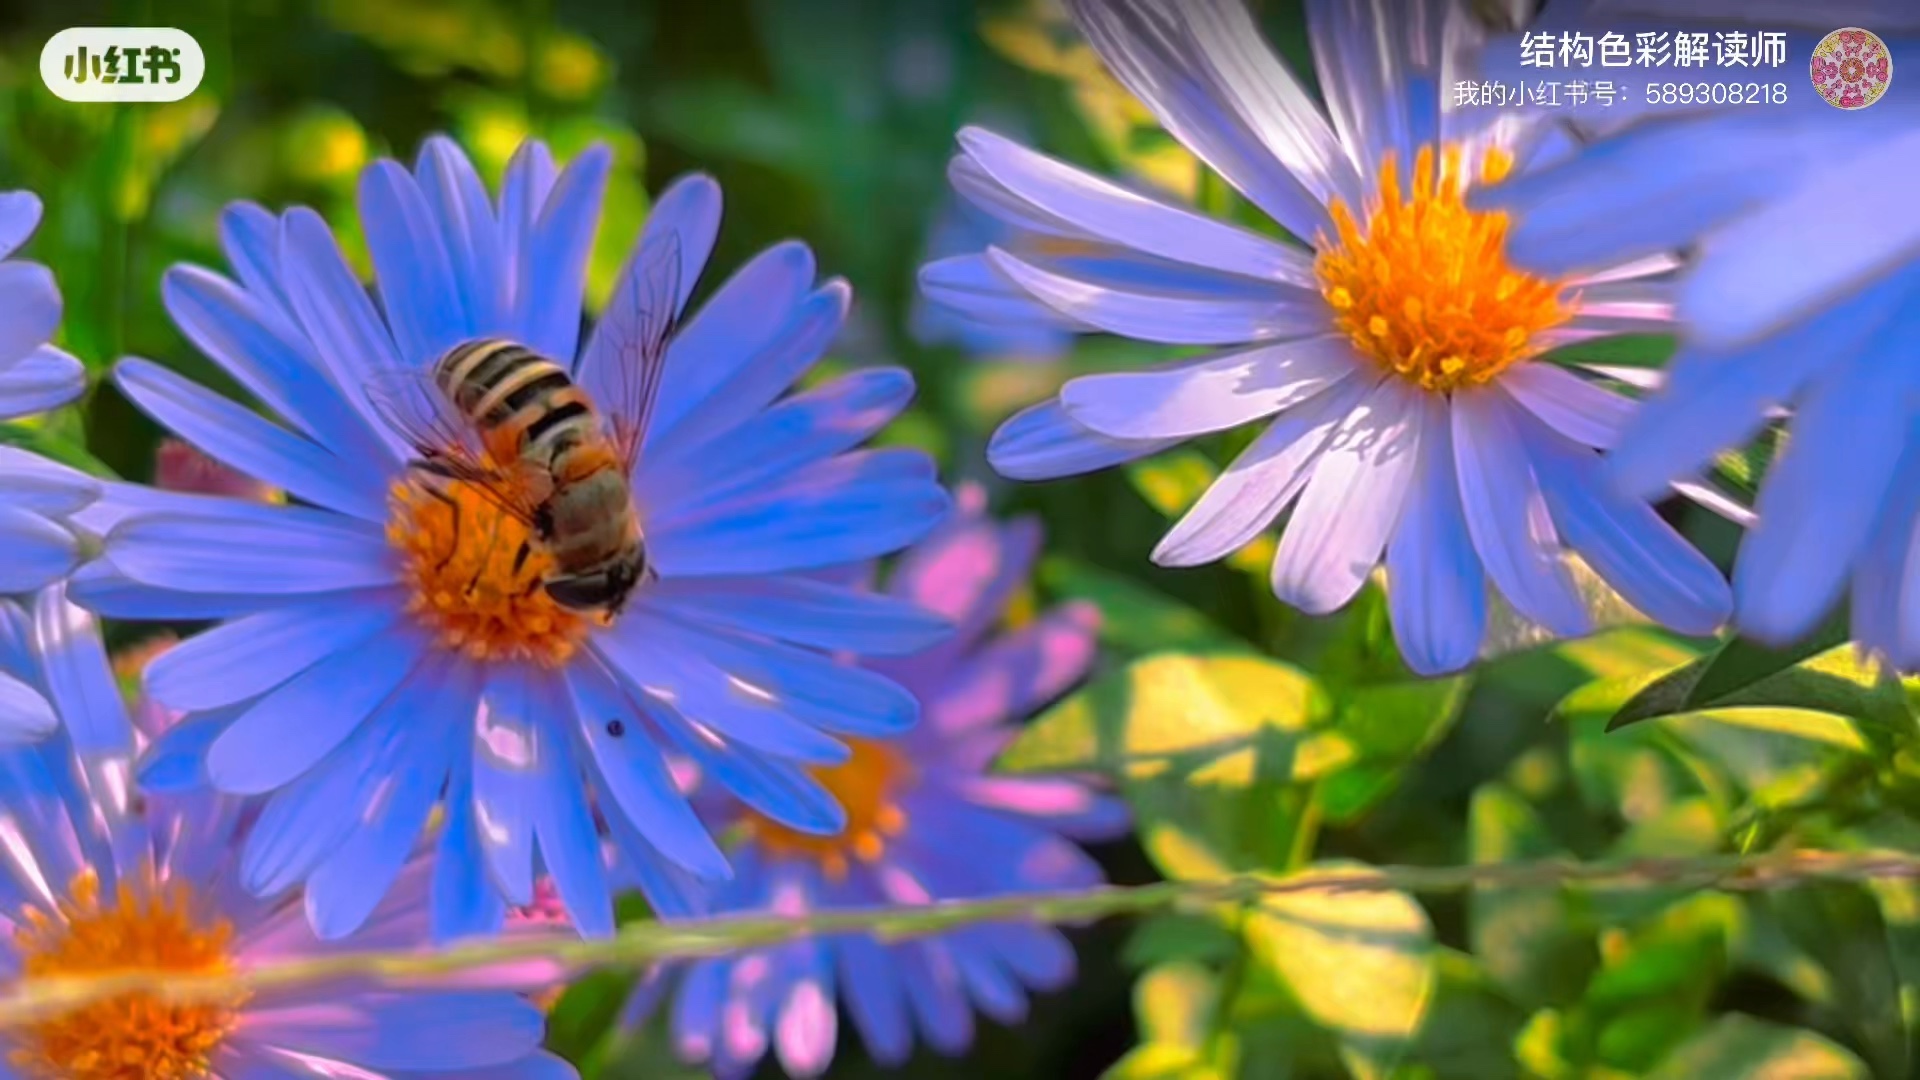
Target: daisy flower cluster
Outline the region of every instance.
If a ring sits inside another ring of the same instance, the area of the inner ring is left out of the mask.
[[[411,164],[380,159],[359,175],[357,213],[373,278],[365,283],[318,212],[233,202],[217,220],[225,267],[173,266],[160,295],[179,333],[242,394],[237,399],[140,356],[111,365],[113,388],[167,432],[151,486],[101,478],[0,446],[0,956],[7,984],[132,972],[231,981],[229,992],[178,998],[136,988],[0,1028],[0,1078],[568,1078],[575,1067],[542,1049],[543,1013],[566,973],[531,963],[431,981],[247,984],[248,972],[366,949],[413,951],[496,935],[611,936],[618,893],[637,888],[659,919],[853,912],[1101,885],[1105,874],[1082,846],[1124,834],[1128,815],[1086,777],[999,775],[991,766],[1028,718],[1085,678],[1096,662],[1094,608],[1025,604],[1042,537],[1036,521],[994,519],[984,486],[944,487],[928,452],[872,442],[910,404],[914,379],[898,366],[820,370],[848,318],[853,290],[791,239],[711,275],[724,213],[719,183],[695,172],[660,191],[602,309],[585,299],[614,158],[599,145],[559,162],[542,142],[522,143],[493,191],[457,144],[435,136]],[[1382,581],[1398,653],[1422,677],[1457,673],[1484,656],[1497,604],[1558,637],[1596,629],[1585,572],[1651,621],[1680,634],[1801,638],[1849,591],[1854,636],[1906,667],[1920,666],[1920,364],[1868,347],[1920,333],[1920,221],[1908,196],[1830,197],[1820,155],[1843,154],[1893,176],[1920,164],[1913,107],[1894,100],[1845,133],[1792,116],[1783,142],[1753,113],[1489,114],[1446,108],[1441,90],[1504,48],[1463,0],[1308,3],[1312,80],[1271,50],[1242,0],[1065,0],[1074,26],[1118,82],[1262,221],[1250,225],[1075,166],[979,126],[962,129],[911,330],[972,355],[1051,357],[1096,332],[1164,348],[1164,365],[1077,376],[998,427],[985,458],[1006,479],[1051,480],[1119,466],[1245,428],[1239,451],[1152,551],[1163,567],[1208,565],[1276,531],[1270,591],[1305,615],[1331,614]],[[1010,1024],[1075,973],[1074,949],[1057,928],[1013,920],[902,942],[842,932],[647,970],[622,1015],[632,1029],[662,1014],[674,1052],[725,1077],[747,1077],[770,1056],[791,1076],[820,1075],[835,1057],[843,1011],[877,1062],[965,1050],[979,1015]],[[40,222],[38,199],[0,193],[0,423],[55,410],[86,391],[86,368],[55,346],[62,300],[48,268],[12,257]],[[1731,582],[1661,514],[1673,492],[1704,499],[1703,464],[1791,411],[1791,442],[1769,475]],[[131,700],[107,659],[98,619],[202,626],[128,660]],[[1671,375],[1607,363],[1595,343],[1628,334],[1678,337]],[[1574,25],[1610,4],[1558,7],[1541,26]],[[1831,242],[1795,258],[1796,227]]]

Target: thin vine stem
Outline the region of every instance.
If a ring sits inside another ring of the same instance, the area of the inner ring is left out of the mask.
[[[1684,887],[1737,891],[1782,889],[1822,882],[1920,879],[1920,853],[1796,851],[1759,854],[1582,862],[1554,859],[1474,865],[1311,869],[1284,876],[1247,875],[1061,892],[1026,893],[919,905],[788,915],[753,915],[631,924],[609,939],[587,940],[558,936],[520,936],[455,944],[431,952],[341,952],[272,962],[226,975],[184,976],[176,972],[130,971],[83,977],[40,978],[16,983],[0,1000],[0,1027],[33,1022],[102,999],[138,992],[170,1000],[220,999],[317,982],[368,980],[417,985],[538,960],[569,972],[707,957],[779,944],[806,935],[865,932],[890,940],[928,934],[977,923],[1016,920],[1069,924],[1176,909],[1208,910],[1251,904],[1280,894],[1396,891],[1443,894],[1481,887],[1627,890]]]

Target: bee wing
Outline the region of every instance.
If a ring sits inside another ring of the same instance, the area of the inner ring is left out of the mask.
[[[522,522],[531,522],[534,509],[544,498],[551,481],[517,462],[505,469],[490,464],[482,432],[442,392],[428,371],[394,368],[374,371],[365,382],[368,399],[376,414],[407,442],[416,456],[415,466],[430,474],[466,483]]]
[[[608,334],[612,354],[601,359],[612,366],[607,381],[614,399],[609,404],[613,435],[626,469],[630,474],[648,429],[662,380],[668,347],[677,325],[681,282],[681,243],[677,232],[669,232],[661,241],[638,255],[625,266],[596,334]]]

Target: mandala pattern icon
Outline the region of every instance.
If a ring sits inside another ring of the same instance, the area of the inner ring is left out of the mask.
[[[1849,110],[1864,108],[1878,101],[1890,84],[1892,69],[1890,53],[1882,39],[1870,31],[1850,27],[1832,31],[1816,46],[1811,59],[1811,79],[1816,90],[1830,105]]]

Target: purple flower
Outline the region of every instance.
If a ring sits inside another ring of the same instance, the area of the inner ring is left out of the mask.
[[[62,300],[51,272],[41,264],[10,258],[38,227],[43,208],[38,198],[29,192],[0,192],[0,421],[14,420],[59,407],[80,396],[85,387],[85,370],[76,359],[48,343],[62,318]],[[79,542],[62,520],[94,499],[98,492],[88,478],[11,447],[0,447],[0,594],[17,594],[40,588],[69,573],[81,560]]]
[[[642,868],[652,901],[669,911],[689,877],[725,877],[726,860],[668,777],[664,753],[684,754],[772,818],[815,833],[838,829],[843,813],[804,768],[847,758],[839,733],[871,738],[911,725],[918,708],[908,692],[876,675],[849,675],[827,653],[909,651],[946,632],[939,620],[901,604],[816,580],[814,570],[886,554],[926,533],[948,504],[924,453],[857,447],[905,406],[913,384],[899,369],[862,370],[789,394],[834,339],[850,303],[844,281],[816,282],[812,253],[794,241],[768,248],[727,281],[674,335],[630,490],[654,573],[617,616],[563,608],[542,586],[553,558],[521,521],[473,483],[432,484],[406,463],[419,453],[371,402],[396,374],[423,373],[457,343],[506,337],[563,366],[603,411],[621,406],[636,377],[620,344],[639,322],[679,311],[698,281],[720,228],[721,192],[706,176],[684,177],[659,196],[609,307],[589,335],[581,334],[584,277],[612,157],[594,147],[558,171],[543,144],[525,144],[491,200],[465,155],[436,137],[412,170],[381,160],[363,172],[359,204],[377,281],[377,306],[316,213],[236,204],[222,215],[222,238],[236,280],[193,266],[170,270],[162,294],[182,333],[281,419],[270,419],[144,359],[121,361],[115,379],[128,398],[209,458],[287,494],[290,505],[114,484],[83,522],[104,535],[102,557],[75,574],[74,598],[111,617],[218,621],[155,661],[145,683],[153,699],[189,714],[148,756],[187,764],[174,779],[267,799],[239,859],[243,881],[264,896],[304,883],[316,929],[329,939],[351,932],[372,912],[441,804],[433,896],[436,932],[444,936],[494,931],[546,873],[583,934],[611,932],[612,902],[601,850],[602,829]],[[678,262],[678,291],[660,281],[642,269]]]
[[[848,809],[848,828],[838,836],[805,835],[730,801],[713,809],[719,826],[737,829],[736,878],[710,892],[700,909],[713,915],[759,912],[793,914],[1088,887],[1102,882],[1101,870],[1072,840],[1106,838],[1125,830],[1124,809],[1075,778],[995,776],[987,769],[1025,717],[1080,679],[1093,659],[1096,613],[1082,604],[1064,605],[1003,633],[992,633],[1031,568],[1041,536],[1031,520],[999,525],[984,517],[984,495],[974,487],[960,493],[960,514],[902,558],[887,591],[953,618],[959,631],[940,646],[873,665],[912,689],[923,706],[923,724],[898,739],[857,741],[850,761],[817,774]],[[915,1031],[941,1053],[959,1054],[971,1043],[974,1008],[1005,1024],[1024,1018],[1029,990],[1057,989],[1072,979],[1075,959],[1067,939],[1051,927],[1025,922],[982,925],[897,944],[851,933],[650,971],[629,1004],[628,1023],[638,1022],[671,994],[673,1046],[685,1059],[709,1063],[719,1077],[745,1076],[770,1048],[792,1076],[817,1076],[831,1060],[837,1043],[837,996],[877,1062],[898,1065],[911,1054]]]
[[[0,603],[0,686],[32,686],[59,726],[38,745],[0,747],[0,832],[7,836],[7,874],[0,877],[0,959],[15,990],[43,977],[101,975],[141,968],[195,975],[239,974],[257,965],[321,957],[344,948],[404,951],[428,944],[429,866],[411,860],[350,943],[322,943],[308,928],[299,891],[258,899],[243,885],[236,856],[258,822],[251,806],[203,788],[133,799],[128,774],[137,752],[173,720],[165,712],[141,710],[147,728],[135,727],[117,687],[93,620],[54,588],[39,593],[28,608]],[[0,1031],[0,1074],[27,1080],[194,1080],[201,1077],[364,1077],[368,1080],[555,1080],[576,1075],[572,1067],[540,1050],[544,1026],[540,1011],[514,990],[539,969],[481,971],[456,985],[376,987],[333,980],[180,1002],[138,993],[115,996]],[[19,704],[0,691],[0,711]],[[169,757],[160,769],[183,766]]]
[[[1504,261],[1505,218],[1467,209],[1464,191],[1499,178],[1538,147],[1528,127],[1441,108],[1437,90],[1456,69],[1450,49],[1473,41],[1474,25],[1458,4],[1429,0],[1389,17],[1332,2],[1309,5],[1309,24],[1326,111],[1266,46],[1239,0],[1068,0],[1076,22],[1110,69],[1189,148],[1308,249],[1116,185],[980,129],[965,129],[950,174],[960,192],[1037,239],[1069,243],[1068,254],[1047,254],[1047,244],[1001,246],[928,265],[921,276],[928,294],[982,317],[1050,318],[1058,326],[1210,350],[1154,370],[1086,376],[1003,424],[988,451],[996,469],[1020,480],[1068,476],[1141,458],[1190,438],[1260,420],[1268,425],[1156,548],[1154,561],[1178,567],[1212,562],[1248,543],[1291,508],[1271,571],[1277,597],[1315,615],[1344,606],[1384,561],[1395,634],[1410,667],[1432,675],[1472,662],[1486,633],[1489,581],[1521,615],[1562,636],[1588,632],[1592,619],[1565,557],[1571,550],[1640,612],[1683,633],[1712,632],[1730,607],[1722,576],[1643,501],[1624,499],[1598,481],[1599,449],[1614,445],[1633,405],[1572,350],[1561,363],[1547,351],[1623,332],[1666,328],[1669,257],[1648,258],[1566,280],[1529,276]]]
[[[1735,618],[1745,634],[1780,645],[1810,632],[1850,590],[1853,637],[1906,669],[1920,667],[1920,564],[1911,555],[1920,527],[1920,298],[1920,210],[1901,179],[1920,171],[1920,98],[1894,90],[1870,108],[1841,113],[1805,87],[1804,62],[1826,31],[1849,23],[1823,5],[1749,15],[1746,5],[1695,0],[1670,13],[1717,19],[1695,26],[1786,32],[1793,82],[1785,104],[1649,109],[1557,166],[1487,191],[1483,201],[1515,214],[1514,257],[1538,272],[1557,273],[1685,248],[1691,254],[1675,288],[1680,342],[1665,388],[1639,411],[1610,455],[1609,470],[1620,491],[1648,494],[1695,475],[1721,451],[1747,443],[1787,406],[1793,410],[1786,447],[1767,472],[1734,570]],[[1882,29],[1897,72],[1920,69],[1912,4],[1870,1],[1853,25]]]

